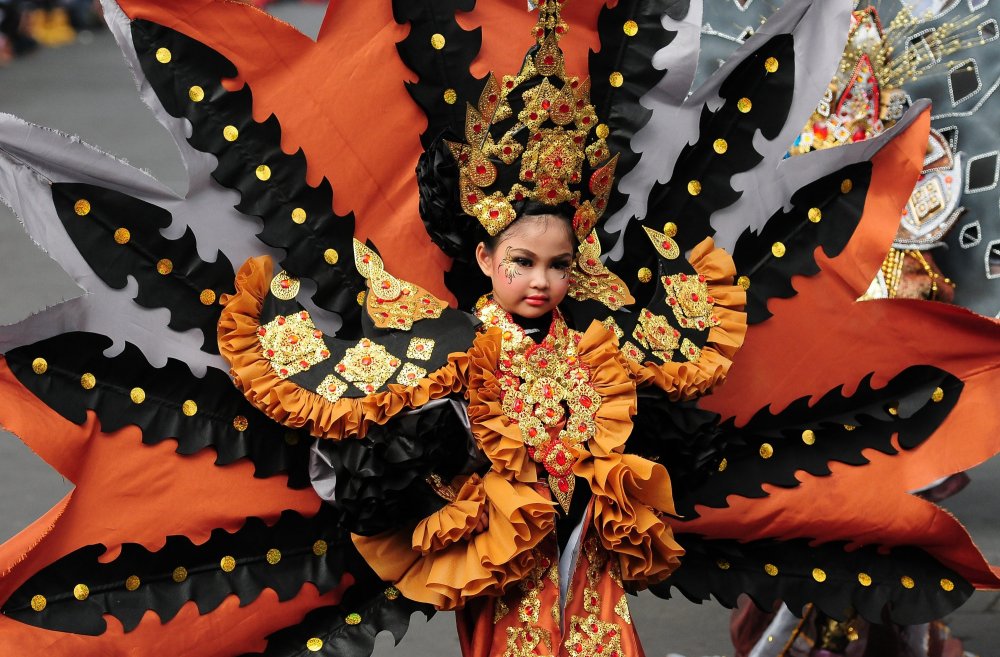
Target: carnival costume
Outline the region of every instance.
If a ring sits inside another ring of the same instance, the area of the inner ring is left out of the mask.
[[[31,233],[91,294],[2,330],[3,424],[78,486],[61,504],[4,546],[0,638],[20,651],[44,645],[51,654],[121,654],[152,649],[182,654],[367,655],[379,630],[401,637],[413,610],[460,610],[459,633],[466,655],[641,655],[624,593],[640,589],[732,604],[744,591],[761,603],[813,604],[834,616],[850,605],[866,618],[911,623],[940,616],[998,578],[953,516],[906,492],[985,460],[999,449],[991,392],[1000,380],[997,323],[962,309],[892,300],[858,301],[883,259],[924,158],[928,110],[919,102],[889,131],[855,145],[780,162],[833,72],[842,45],[829,26],[849,23],[850,4],[790,2],[706,83],[689,94],[702,6],[697,2],[540,3],[537,16],[501,2],[333,4],[316,43],[249,6],[203,0],[161,4],[105,1],[107,19],[139,76],[142,95],[177,138],[189,170],[240,193],[239,204],[205,179],[182,200],[138,172],[71,140],[6,117],[0,122],[1,186]],[[470,274],[471,246],[510,227],[528,202],[571,209],[578,249],[569,296],[537,336],[490,299],[482,276]],[[805,74],[805,54],[829,75]],[[531,34],[531,50],[509,35]]]

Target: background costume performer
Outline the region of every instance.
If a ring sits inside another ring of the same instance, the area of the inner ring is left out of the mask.
[[[0,631],[13,650],[44,645],[53,654],[118,654],[151,649],[189,654],[366,654],[382,628],[402,636],[412,610],[466,607],[460,627],[468,654],[596,654],[600,645],[639,655],[622,592],[641,587],[733,604],[743,591],[765,606],[780,598],[795,610],[810,602],[833,617],[852,605],[864,618],[912,624],[940,616],[997,578],[953,516],[907,492],[980,462],[996,452],[997,324],[963,309],[891,299],[858,302],[890,246],[927,147],[927,105],[919,102],[888,131],[855,145],[780,162],[833,73],[842,45],[830,24],[849,25],[850,4],[790,2],[705,83],[689,94],[702,6],[694,2],[543,3],[537,17],[503,3],[332,5],[316,43],[247,6],[192,0],[162,6],[122,0],[104,7],[147,100],[176,137],[197,184],[181,199],[139,172],[70,139],[3,116],[1,187],[33,237],[91,294],[2,330],[2,423],[78,486],[61,504],[3,547]],[[538,349],[490,301],[466,315],[482,291],[467,274],[469,237],[513,222],[520,194],[540,202],[569,201],[579,242],[574,292]],[[590,488],[578,542],[566,538],[564,552],[580,554],[560,608],[557,526],[582,485]],[[241,192],[238,206],[203,179],[209,172],[218,184]],[[537,40],[527,56],[510,30]],[[308,82],[301,94],[287,94],[289,80]],[[490,522],[483,532],[472,522],[485,509]],[[417,185],[409,172],[424,148]],[[230,40],[256,30],[269,39]]]

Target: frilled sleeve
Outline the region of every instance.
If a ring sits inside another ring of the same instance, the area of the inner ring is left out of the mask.
[[[333,402],[278,375],[263,352],[258,337],[263,302],[268,292],[273,269],[270,257],[262,256],[247,260],[237,273],[234,294],[222,297],[223,309],[218,325],[218,340],[221,355],[229,362],[234,383],[252,404],[276,421],[290,427],[304,427],[314,436],[336,439],[351,436],[363,436],[371,424],[382,424],[405,409],[416,408],[427,402],[464,390],[468,359],[465,353],[453,353],[445,366],[429,373],[413,386],[390,384],[387,390],[357,398],[344,397]]]
[[[699,357],[694,360],[672,360],[664,363],[628,361],[629,367],[638,385],[654,385],[665,391],[671,400],[690,399],[706,394],[724,381],[732,364],[732,359],[743,343],[747,328],[746,315],[743,311],[746,300],[745,289],[733,283],[736,271],[732,257],[722,249],[716,248],[711,238],[706,238],[691,250],[688,260],[697,274],[705,277],[709,297],[713,300],[713,314],[718,320],[718,324],[710,327],[705,345],[701,347]]]

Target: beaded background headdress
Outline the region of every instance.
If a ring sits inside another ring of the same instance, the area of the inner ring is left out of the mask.
[[[465,124],[465,143],[448,141],[448,145],[459,166],[461,206],[465,213],[476,218],[492,237],[497,235],[517,218],[514,203],[529,200],[552,206],[568,203],[574,207],[573,228],[580,241],[589,235],[604,212],[612,188],[617,157],[611,153],[605,140],[608,133],[606,126],[600,126],[589,96],[591,80],[567,76],[559,40],[569,29],[560,16],[560,0],[546,0],[539,5],[539,18],[534,30],[535,44],[526,55],[519,73],[503,77],[500,83],[491,72],[476,106],[468,103]]]

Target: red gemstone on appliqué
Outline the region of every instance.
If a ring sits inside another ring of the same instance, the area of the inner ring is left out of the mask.
[[[546,110],[550,109],[551,103],[548,99],[546,99],[541,102],[541,107]]]
[[[561,492],[568,492],[569,488],[569,482],[565,479],[560,479],[558,482],[558,487]]]
[[[561,466],[565,465],[566,463],[566,457],[565,453],[561,452],[560,452],[556,454],[556,462]]]
[[[265,336],[267,331],[264,327],[259,327],[257,332],[259,336]]]
[[[478,197],[476,194],[472,193],[467,196],[467,200],[470,204],[474,204],[478,202]]]
[[[477,165],[476,170],[477,174],[482,175],[486,173],[486,168],[484,165],[480,164],[481,165]]]
[[[287,322],[286,321],[284,317],[278,317],[277,320],[276,320],[279,325],[283,325]]]
[[[559,108],[559,112],[564,114],[569,112],[571,108],[568,104],[562,103]]]

